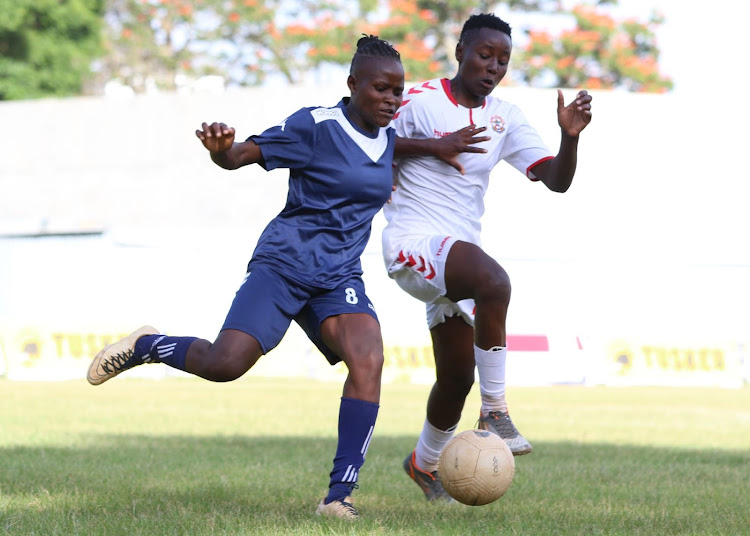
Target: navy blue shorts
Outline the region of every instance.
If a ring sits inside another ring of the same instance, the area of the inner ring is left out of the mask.
[[[375,310],[366,294],[363,279],[355,275],[334,290],[308,286],[286,277],[264,266],[254,266],[238,289],[222,328],[239,330],[252,336],[258,341],[264,353],[268,353],[279,344],[294,319],[310,339],[332,365],[342,360],[325,345],[321,337],[320,326],[325,319],[331,316],[350,313],[366,313],[378,320]]]

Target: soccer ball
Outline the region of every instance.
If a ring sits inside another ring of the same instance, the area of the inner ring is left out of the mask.
[[[509,489],[515,475],[515,462],[511,450],[499,436],[484,430],[468,430],[458,434],[447,443],[439,459],[438,471],[441,482],[447,493],[457,501],[470,506],[485,505],[497,500]]]

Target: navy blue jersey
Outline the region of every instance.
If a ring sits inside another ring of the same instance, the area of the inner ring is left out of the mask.
[[[278,125],[251,139],[261,148],[265,169],[286,168],[290,169],[289,188],[286,206],[268,225],[260,237],[250,263],[262,263],[303,283],[327,289],[335,288],[341,281],[362,273],[360,258],[370,237],[372,219],[387,201],[391,193],[395,131],[390,127],[380,128],[376,134],[367,133],[352,123],[346,115],[344,99],[333,108],[313,107],[299,110]]]

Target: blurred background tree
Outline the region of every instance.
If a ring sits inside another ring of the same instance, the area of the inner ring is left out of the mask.
[[[567,11],[575,19],[575,26],[556,36],[547,31],[527,30],[528,42],[520,51],[516,51],[514,61],[520,63],[514,70],[522,82],[532,86],[581,87],[592,89],[617,88],[640,92],[664,92],[673,88],[672,80],[660,73],[658,64],[659,50],[656,42],[655,29],[665,21],[657,12],[652,13],[647,21],[641,22],[631,18],[619,21],[610,15],[591,5],[581,4]]]
[[[671,90],[673,82],[659,72],[659,51],[654,33],[664,19],[654,12],[645,22],[632,19],[618,20],[611,12],[618,0],[503,0],[474,2],[461,0],[0,0],[0,50],[4,51],[0,69],[0,99],[81,93],[81,78],[93,65],[85,92],[99,94],[106,83],[113,80],[138,92],[176,89],[184,83],[208,75],[217,75],[231,86],[261,85],[277,79],[289,85],[323,77],[323,73],[334,71],[338,77],[347,69],[358,38],[364,33],[376,34],[392,43],[401,52],[408,82],[455,74],[454,48],[463,23],[471,13],[505,11],[513,28],[514,50],[510,74],[503,83],[540,87],[607,88],[654,92]],[[558,32],[514,23],[513,14],[533,14],[557,21]],[[91,59],[99,52],[98,29],[103,27],[104,53],[92,64]]]
[[[106,0],[0,0],[0,100],[25,99],[47,96],[63,96],[81,94],[86,77],[90,76],[91,62],[102,54],[102,31]]]

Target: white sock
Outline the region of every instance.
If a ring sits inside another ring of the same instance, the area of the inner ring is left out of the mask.
[[[416,454],[415,459],[417,465],[422,471],[431,472],[437,470],[440,455],[444,447],[453,436],[457,426],[457,424],[445,431],[440,430],[431,425],[426,418],[415,450]]]
[[[480,349],[475,344],[474,349],[475,360],[478,372],[483,415],[487,415],[489,411],[499,411],[507,413],[507,403],[505,399],[505,377],[506,359],[507,351],[506,347],[495,346],[487,350]]]

